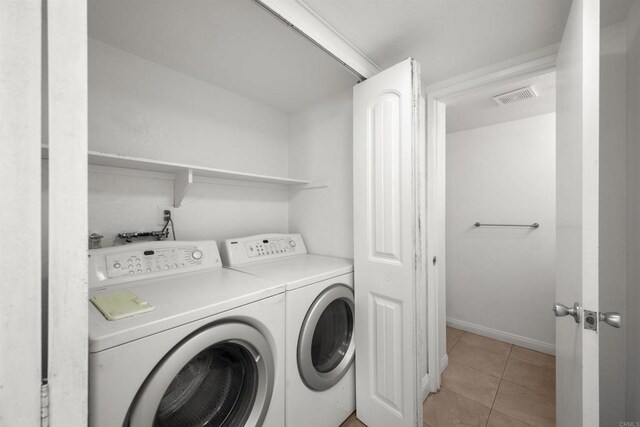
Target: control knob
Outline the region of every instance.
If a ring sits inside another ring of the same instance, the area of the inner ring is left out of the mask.
[[[191,255],[193,259],[198,260],[199,260],[202,258],[203,254],[201,250],[196,249],[196,250],[193,251]]]

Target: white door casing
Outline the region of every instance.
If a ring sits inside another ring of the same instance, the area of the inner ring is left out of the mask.
[[[41,343],[41,162],[40,158],[41,122],[41,55],[42,4],[40,0],[0,1],[0,131],[0,194],[5,205],[0,212],[0,339],[0,426],[40,426]]]
[[[88,116],[87,103],[87,2],[83,0],[67,0],[62,2],[52,1],[47,3],[48,48],[48,101],[49,181],[49,254],[48,360],[50,425],[69,426],[86,425],[88,417],[88,286],[87,237],[88,223],[87,202],[88,198],[87,167]]]
[[[570,307],[576,301],[586,310],[598,311],[598,250],[599,130],[599,61],[600,9],[599,0],[574,0],[565,29],[557,59],[557,263],[556,301]],[[584,313],[580,310],[580,322],[576,323],[570,316],[558,318],[556,322],[557,402],[557,425],[561,427],[584,426],[597,426],[599,422],[599,359],[598,336],[596,332],[584,329]]]
[[[418,377],[420,382],[421,400],[425,400],[432,388],[429,373],[429,358],[430,350],[428,338],[428,304],[429,298],[427,285],[431,279],[431,274],[427,260],[431,260],[425,231],[429,228],[429,218],[426,206],[428,195],[428,179],[427,174],[428,154],[426,129],[427,121],[426,99],[421,95],[419,113],[420,120],[419,125],[419,140],[424,142],[417,147],[416,156],[422,159],[423,163],[419,167],[424,173],[416,178],[417,182],[417,188],[421,189],[422,196],[416,200],[420,214],[417,215],[416,228],[423,237],[416,242],[420,245],[416,250],[423,262],[416,264],[416,309],[417,339]]]
[[[441,373],[447,365],[446,344],[446,240],[445,236],[446,226],[446,181],[446,104],[433,98],[428,97],[427,128],[429,133],[427,139],[427,171],[426,175],[427,183],[427,255],[428,277],[428,326],[427,331],[429,387],[425,392],[437,392],[441,385]]]
[[[421,383],[419,379],[417,359],[417,284],[426,280],[423,264],[425,177],[424,134],[421,130],[419,65],[414,59],[408,59],[354,87],[354,248],[356,359],[356,402],[358,418],[371,427],[422,426]]]

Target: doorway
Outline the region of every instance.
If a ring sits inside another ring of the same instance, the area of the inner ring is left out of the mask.
[[[444,259],[438,262],[440,269],[445,269],[443,295],[445,301],[446,327],[445,340],[439,350],[442,390],[428,398],[425,407],[425,421],[440,426],[451,413],[447,408],[456,407],[456,415],[493,422],[526,423],[555,426],[555,318],[548,312],[555,299],[555,151],[555,70],[551,67],[513,76],[442,98],[440,111],[446,112],[445,131],[440,135],[444,141],[445,158],[438,178],[444,178],[444,222],[439,229],[444,231]]]
[[[626,279],[632,246],[626,246],[632,237],[628,224],[631,218],[627,212],[629,200],[628,190],[633,184],[628,179],[635,166],[628,153],[633,153],[629,140],[627,118],[630,113],[628,103],[630,98],[629,65],[632,57],[629,42],[625,35],[633,27],[631,19],[600,28],[600,54],[599,81],[600,85],[599,156],[599,248],[598,260],[600,285],[598,309],[619,311],[623,319],[630,316],[625,298],[632,290]],[[518,64],[495,68],[429,89],[430,127],[430,142],[442,141],[442,145],[432,144],[428,147],[433,153],[432,163],[443,162],[446,138],[445,117],[451,113],[451,99],[509,79],[522,79],[551,72],[555,64],[555,55],[538,53],[537,58],[520,58]],[[600,425],[613,425],[624,419],[631,409],[625,403],[634,386],[627,377],[633,373],[628,368],[632,352],[627,331],[611,327],[601,321],[598,328],[599,350]],[[448,276],[448,258],[439,253],[437,266],[429,274],[437,279],[435,306],[437,316],[429,314],[439,326],[437,338],[429,337],[438,344],[439,355],[447,355],[446,326],[448,318],[455,320],[455,315],[446,308],[438,311],[438,307],[446,307]],[[433,248],[446,247],[445,225],[435,228],[440,232],[430,238],[432,256],[438,252]],[[429,191],[437,194],[434,182],[446,182],[446,163],[438,166],[431,177]],[[443,202],[432,208],[433,221],[447,222],[444,195]],[[451,359],[436,358],[442,369]],[[570,325],[571,319],[558,319],[558,324]],[[553,316],[549,307],[544,307],[546,315]],[[487,331],[464,331],[485,335]],[[459,343],[454,330],[452,340]],[[542,226],[537,231],[542,230],[544,223],[534,219]],[[496,310],[496,307],[488,306],[486,310]],[[570,305],[573,301],[558,301]],[[516,345],[527,347],[516,342],[510,342]],[[497,295],[497,301],[503,296]]]

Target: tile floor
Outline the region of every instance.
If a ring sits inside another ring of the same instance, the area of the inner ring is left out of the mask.
[[[534,426],[555,426],[555,357],[456,329],[447,327],[447,352],[449,356],[449,364],[442,377],[442,387],[438,393],[429,395],[424,404],[424,427],[470,426],[505,427]],[[343,423],[342,427],[364,427],[353,415]]]

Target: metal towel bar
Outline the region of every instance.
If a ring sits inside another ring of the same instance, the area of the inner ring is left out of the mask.
[[[520,227],[537,228],[540,226],[539,223],[527,224],[485,224],[478,222],[477,221],[474,225],[477,227],[485,226],[492,227]]]

